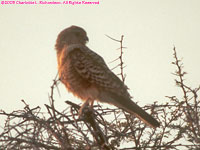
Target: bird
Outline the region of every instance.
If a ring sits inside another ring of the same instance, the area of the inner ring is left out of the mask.
[[[146,124],[154,128],[159,127],[160,123],[140,107],[133,101],[132,101],[126,85],[120,80],[118,76],[113,73],[106,64],[103,58],[95,52],[88,48],[86,44],[89,40],[86,31],[81,27],[73,25],[59,32],[56,40],[55,49],[57,54],[58,72],[59,77],[60,81],[64,84],[68,91],[72,93],[75,96],[81,99],[85,103],[81,106],[89,105],[93,105],[93,101],[97,101],[110,104],[122,109],[143,121]]]

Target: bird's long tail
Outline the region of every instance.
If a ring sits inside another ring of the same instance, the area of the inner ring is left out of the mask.
[[[137,117],[143,121],[148,125],[149,125],[154,128],[159,127],[160,123],[150,115],[146,112],[140,107],[129,98],[125,98],[125,97],[114,94],[109,93],[109,101],[107,101],[107,102],[116,106],[123,109],[128,112],[135,115]]]

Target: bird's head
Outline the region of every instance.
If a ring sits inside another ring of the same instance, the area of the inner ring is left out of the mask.
[[[70,27],[65,29],[59,33],[59,34],[56,41],[55,47],[57,51],[63,50],[62,49],[65,45],[67,46],[71,44],[81,44],[85,45],[88,40],[89,40],[87,36],[87,34],[83,28],[76,26],[74,26],[74,25]]]

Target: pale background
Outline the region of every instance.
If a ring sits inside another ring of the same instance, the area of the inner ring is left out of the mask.
[[[49,104],[48,95],[52,82],[57,72],[57,68],[56,53],[54,49],[55,41],[58,34],[63,29],[72,25],[77,25],[83,27],[87,32],[90,40],[88,46],[103,57],[106,62],[110,62],[119,56],[119,51],[115,50],[119,47],[119,44],[111,40],[104,35],[106,34],[114,38],[120,39],[121,35],[124,34],[124,46],[128,47],[124,51],[124,59],[126,66],[125,71],[127,75],[126,83],[135,101],[138,101],[141,106],[158,101],[161,103],[168,100],[164,96],[180,95],[180,90],[175,86],[174,77],[171,73],[176,69],[171,63],[173,59],[173,45],[177,47],[178,56],[183,59],[185,70],[189,73],[186,77],[186,82],[192,86],[198,86],[200,83],[200,73],[199,69],[200,61],[200,0],[116,0],[100,0],[100,5],[4,5],[0,5],[0,78],[0,99],[1,103],[0,108],[10,113],[14,110],[23,109],[24,105],[20,100],[23,99],[32,107],[39,106],[45,111],[44,104]],[[73,96],[67,93],[63,85],[59,85],[61,97],[56,96],[56,107],[62,109],[66,108],[65,100],[76,100]],[[109,64],[111,68],[115,64]],[[0,118],[0,122],[2,122],[3,118]],[[75,102],[80,104],[80,101]]]

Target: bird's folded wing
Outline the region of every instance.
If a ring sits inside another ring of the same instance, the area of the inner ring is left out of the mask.
[[[92,51],[91,51],[85,47],[85,49],[77,48],[76,48],[72,51],[69,53],[69,57],[71,60],[71,62],[81,77],[94,84],[99,87],[110,89],[110,90],[118,88],[125,88],[125,87],[123,83],[115,74],[111,72],[107,66],[102,58],[97,54]]]

